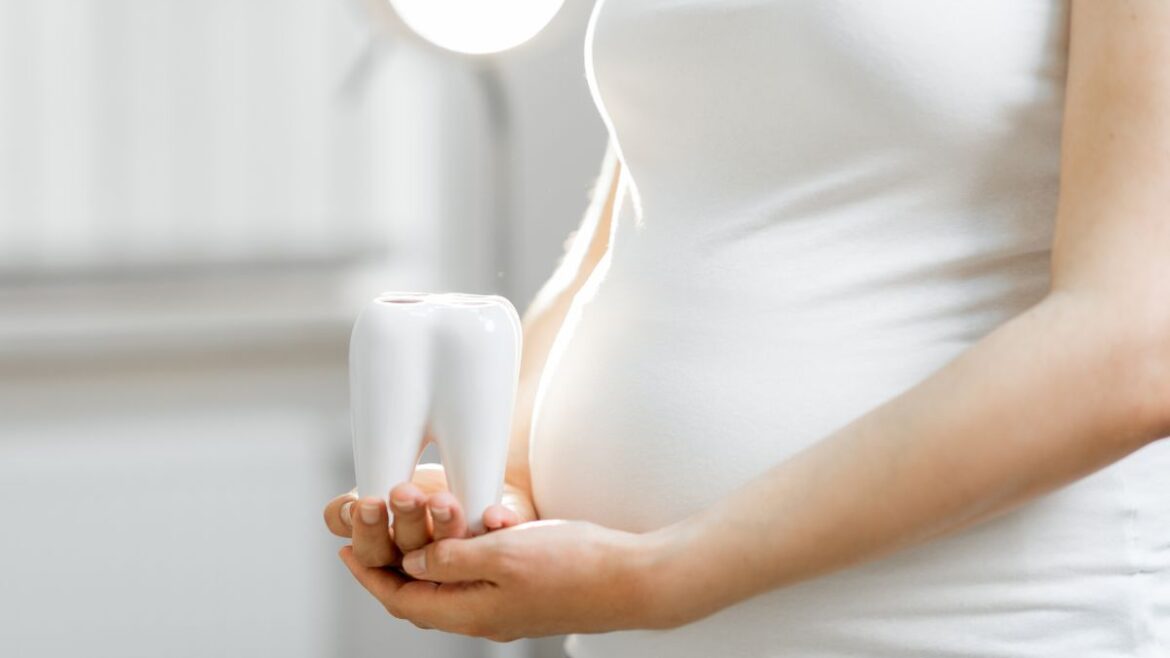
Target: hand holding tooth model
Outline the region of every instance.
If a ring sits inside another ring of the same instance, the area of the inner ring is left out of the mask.
[[[461,504],[472,534],[483,533],[483,511],[500,500],[507,455],[510,422],[516,387],[521,340],[520,321],[512,305],[503,297],[454,294],[387,293],[369,303],[356,321],[350,342],[350,376],[354,459],[359,497],[380,497],[389,506],[388,492],[396,484],[410,481],[428,436],[437,444],[450,489]]]

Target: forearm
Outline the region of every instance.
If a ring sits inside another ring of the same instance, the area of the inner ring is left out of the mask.
[[[565,255],[553,275],[544,285],[524,314],[523,321],[524,341],[509,451],[506,479],[509,484],[525,492],[530,492],[530,473],[528,459],[528,441],[537,390],[549,353],[577,292],[592,273],[597,263],[608,249],[611,219],[620,171],[615,149],[609,144],[603,161],[600,174],[593,189],[591,201],[579,229],[571,238]]]
[[[666,549],[659,557],[660,572],[688,574],[667,587],[686,587],[671,598],[696,601],[694,610],[676,611],[678,624],[756,594],[848,566],[977,522],[1090,473],[1169,433],[1166,351],[1153,331],[1133,331],[1134,321],[1118,313],[1106,313],[1072,294],[1054,295],[995,330],[926,380],[854,421],[694,517],[655,533],[651,540]]]

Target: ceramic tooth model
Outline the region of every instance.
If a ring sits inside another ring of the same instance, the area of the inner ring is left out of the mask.
[[[349,358],[354,463],[359,496],[377,496],[387,501],[390,487],[410,479],[424,446],[428,428],[438,448],[452,494],[460,501],[473,534],[483,533],[483,510],[500,500],[517,382],[521,342],[521,324],[512,304],[500,296],[445,293],[385,293],[367,304],[356,321],[351,336]]]
[[[500,501],[506,464],[521,345],[521,325],[514,307],[503,297],[455,295],[438,304],[433,317],[432,387],[431,426],[451,490],[462,504],[471,531],[476,534],[483,532],[482,516],[487,507]]]
[[[387,502],[390,487],[410,479],[422,448],[421,443],[427,426],[430,403],[430,316],[434,310],[433,305],[425,303],[426,296],[417,294],[382,295],[368,304],[359,314],[351,334],[349,360],[351,415],[356,482],[359,495],[380,497]]]

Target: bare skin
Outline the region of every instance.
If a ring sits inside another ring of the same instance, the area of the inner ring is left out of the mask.
[[[1074,0],[1069,74],[1062,142],[1062,182],[1052,256],[1052,289],[1041,302],[1003,324],[925,380],[685,520],[646,534],[623,533],[582,522],[534,522],[517,511],[494,531],[471,539],[443,538],[405,553],[405,576],[366,561],[387,532],[358,533],[340,555],[357,580],[393,614],[422,626],[501,640],[558,633],[677,627],[763,592],[874,559],[992,518],[1108,465],[1170,433],[1170,239],[1170,66],[1170,4],[1162,0]],[[512,483],[526,481],[527,465],[518,465]],[[800,501],[796,504],[768,505],[760,501]]]

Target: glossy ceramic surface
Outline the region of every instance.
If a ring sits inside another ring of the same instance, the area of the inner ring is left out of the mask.
[[[517,381],[521,341],[521,325],[514,307],[503,297],[452,293],[385,293],[367,304],[357,318],[351,337],[349,356],[354,463],[359,495],[387,498],[391,487],[408,480],[429,437],[437,444],[451,491],[460,500],[474,534],[483,532],[482,515],[486,507],[500,500]]]

